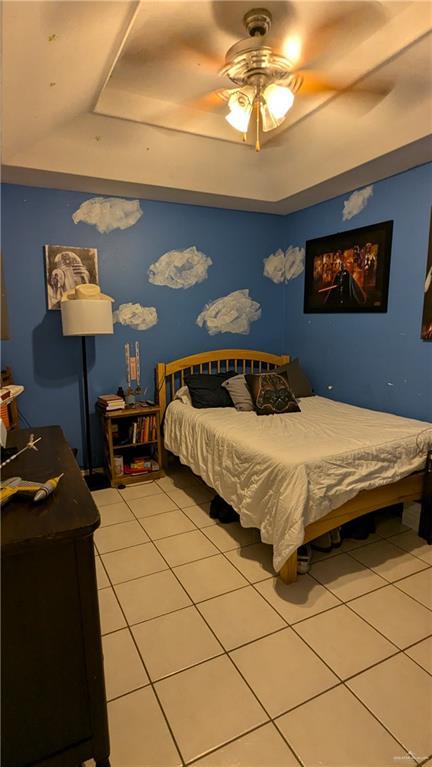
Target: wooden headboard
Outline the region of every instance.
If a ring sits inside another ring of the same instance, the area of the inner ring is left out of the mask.
[[[172,400],[177,390],[184,385],[184,378],[185,372],[192,373],[202,373],[213,374],[221,372],[235,371],[239,373],[258,373],[266,371],[287,363],[290,359],[288,355],[277,355],[265,352],[242,349],[226,349],[199,353],[166,363],[157,363],[156,370],[156,397],[161,409],[161,419],[164,414],[167,406]]]

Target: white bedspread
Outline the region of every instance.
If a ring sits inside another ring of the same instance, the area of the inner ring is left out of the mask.
[[[165,445],[231,505],[239,513],[243,527],[260,527],[262,541],[274,546],[274,566],[277,571],[294,550],[303,542],[304,527],[355,496],[361,490],[370,489],[396,481],[424,466],[427,449],[432,447],[432,424],[356,407],[317,396],[300,400],[301,412],[282,415],[258,416],[253,412],[238,412],[234,408],[198,409],[177,400],[168,405],[165,422]]]

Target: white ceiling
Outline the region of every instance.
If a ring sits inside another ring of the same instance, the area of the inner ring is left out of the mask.
[[[280,213],[289,212],[431,159],[429,136],[432,123],[431,94],[432,79],[431,6],[430,2],[335,2],[299,0],[295,2],[180,1],[137,2],[100,0],[63,2],[56,0],[47,2],[6,0],[3,4],[3,180],[99,193],[119,194]],[[226,105],[210,109],[205,94],[230,83],[217,75],[228,47],[247,34],[242,26],[242,15],[256,4],[270,8],[274,19],[272,34],[278,46],[295,37],[303,43],[298,67],[312,66],[330,80],[344,87],[356,83],[355,91],[380,90],[382,95],[366,98],[364,93],[324,94],[298,97],[282,128],[269,134],[261,154],[241,142],[225,120]]]

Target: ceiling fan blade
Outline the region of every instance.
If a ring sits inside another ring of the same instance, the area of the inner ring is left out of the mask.
[[[204,111],[216,111],[224,105],[228,100],[231,94],[235,89],[218,89],[193,99],[188,100],[183,104],[192,108]]]
[[[204,70],[211,73],[218,74],[224,62],[224,55],[220,55],[214,51],[201,40],[196,39],[194,40],[180,40],[178,44],[178,50],[183,58],[191,61],[196,60],[197,66],[201,66]]]
[[[216,50],[212,40],[207,38],[206,31],[177,35],[172,35],[160,42],[152,42],[151,46],[143,47],[134,46],[132,50],[127,51],[125,55],[128,60],[140,65],[146,65],[154,62],[171,61],[191,64],[201,67],[207,71],[217,75],[223,65],[225,50]]]
[[[302,82],[298,87],[296,91],[299,95],[316,95],[322,93],[338,93],[351,92],[355,94],[370,94],[375,96],[384,97],[390,92],[391,88],[390,84],[362,85],[361,83],[352,85],[345,84],[340,81],[333,81],[317,71],[309,70],[298,72],[294,75],[302,78]]]
[[[383,24],[387,18],[386,13],[382,5],[376,2],[366,2],[364,0],[356,3],[346,2],[339,3],[341,9],[331,18],[322,22],[314,28],[308,31],[303,43],[302,56],[303,65],[309,65],[314,64],[332,54],[336,48],[340,56],[347,50],[352,49],[357,44],[366,38]]]

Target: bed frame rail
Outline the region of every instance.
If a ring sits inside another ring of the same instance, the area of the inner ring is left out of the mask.
[[[305,527],[304,543],[308,543],[323,534],[365,514],[401,503],[421,500],[425,472],[421,471],[412,474],[394,483],[369,490],[361,491],[352,499],[309,525]],[[297,551],[295,551],[283,565],[279,573],[281,580],[287,584],[295,582],[297,578]]]

